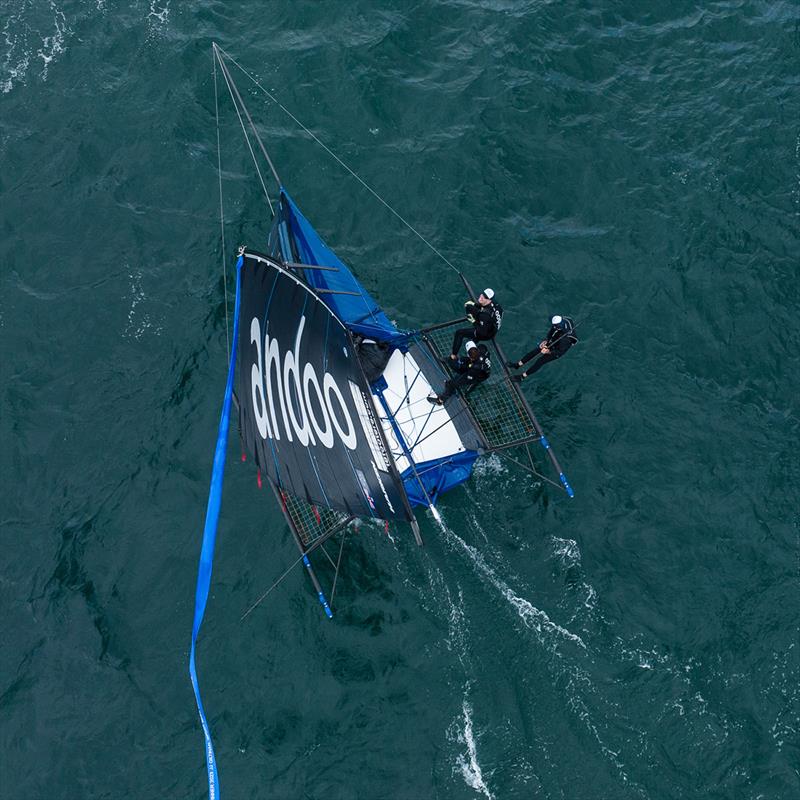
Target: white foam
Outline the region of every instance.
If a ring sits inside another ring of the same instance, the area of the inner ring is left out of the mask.
[[[44,8],[46,14],[48,8],[52,15],[42,27],[40,19],[43,4],[23,1],[14,4],[14,12],[6,15],[2,30],[2,37],[6,46],[0,67],[0,93],[8,93],[20,82],[24,83],[32,60],[38,57],[42,62],[42,70],[40,76],[43,81],[47,79],[50,64],[67,49],[65,43],[70,31],[64,12],[51,0]]]
[[[15,82],[25,76],[29,63],[29,55],[24,50],[24,41],[21,54],[15,55],[18,43],[18,36],[11,30],[12,22],[17,21],[17,17],[9,16],[3,28],[3,35],[8,48],[2,63],[3,72],[6,76],[0,84],[3,93],[10,92]]]
[[[442,530],[446,532],[446,527],[440,512],[435,506],[431,505],[429,509],[432,515],[435,520],[439,525]]]
[[[553,557],[566,569],[581,566],[581,555],[579,547],[575,540],[561,538],[553,536],[552,540],[553,546]],[[581,581],[580,588],[586,593],[582,603],[575,611],[569,621],[571,623],[586,610],[593,612],[597,604],[597,593],[593,586],[585,581]]]
[[[162,4],[157,1],[159,0],[150,0],[150,9],[147,18],[155,25],[159,27],[164,27],[168,21],[170,4],[168,0]]]
[[[596,694],[596,688],[585,670],[573,661],[569,654],[557,647],[558,638],[564,638],[577,644],[584,650],[588,649],[581,638],[564,627],[553,622],[546,613],[534,607],[531,603],[517,595],[497,573],[497,567],[490,565],[481,553],[448,528],[446,532],[448,541],[459,545],[485,580],[497,590],[515,610],[526,626],[534,630],[540,642],[550,650],[556,658],[552,666],[559,664],[560,681],[566,696],[567,706],[592,735],[604,757],[616,768],[621,780],[639,796],[646,797],[645,791],[633,781],[627,773],[619,748],[607,744],[593,717],[585,698],[586,694]],[[477,778],[471,763],[468,746],[467,755],[459,765],[465,780],[478,791],[482,791],[468,782]],[[597,594],[589,584],[584,584],[587,594],[585,602],[586,608],[593,608]],[[578,548],[570,544],[571,540],[561,540],[564,555],[579,556]],[[619,711],[618,707],[607,698],[601,698],[613,708],[601,715],[601,728],[607,714]],[[487,538],[477,518],[472,517],[471,522],[478,532]],[[451,631],[459,617],[453,609],[451,615]],[[465,715],[464,743],[467,743],[466,726],[467,715]],[[483,776],[477,772],[484,786]],[[501,566],[505,573],[509,571]]]
[[[473,730],[472,709],[465,694],[462,707],[464,728],[459,735],[459,740],[466,745],[466,754],[459,754],[457,761],[463,777],[468,786],[486,797],[490,800],[494,800],[494,796],[486,785],[477,756],[477,747]]]
[[[501,475],[506,474],[508,470],[505,464],[501,460],[497,453],[493,453],[478,459],[473,468],[473,475],[480,477],[491,475]]]
[[[142,287],[142,273],[140,269],[129,273],[131,293],[131,300],[126,327],[123,335],[127,338],[132,338],[139,340],[148,330],[158,336],[162,331],[162,324],[154,324],[149,313],[139,308],[147,298]]]
[[[64,45],[66,33],[68,32],[65,15],[57,6],[53,0],[51,0],[50,7],[54,14],[54,31],[52,35],[43,37],[42,46],[36,54],[43,60],[43,67],[41,75],[42,81],[47,79],[49,65],[56,57],[64,52]]]
[[[556,634],[577,644],[586,650],[586,646],[581,637],[552,621],[547,614],[516,594],[497,574],[476,549],[469,545],[449,528],[445,528],[445,532],[451,540],[458,543],[490,584],[498,590],[501,594],[516,611],[526,626],[533,629],[539,634],[547,633]]]
[[[438,597],[437,609],[446,608],[448,613],[448,636],[446,641],[449,649],[455,653],[464,671],[466,677],[463,691],[462,706],[462,715],[454,719],[447,731],[448,739],[465,746],[467,752],[458,752],[454,772],[460,773],[467,785],[491,800],[495,797],[488,788],[478,759],[477,746],[469,694],[472,682],[470,676],[471,670],[467,638],[467,625],[463,608],[464,600],[462,588],[457,586],[458,596],[455,602],[440,570],[429,567],[427,571],[431,589]]]
[[[552,537],[553,547],[553,556],[564,566],[568,568],[574,566],[580,565],[581,559],[581,555],[580,550],[576,541],[571,539],[564,539],[556,537]]]
[[[591,611],[595,609],[597,602],[597,594],[595,589],[590,584],[583,582],[582,586],[586,589],[587,595],[584,601],[584,607]]]

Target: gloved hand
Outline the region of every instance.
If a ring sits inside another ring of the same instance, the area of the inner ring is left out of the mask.
[[[466,319],[473,323],[474,323],[475,319],[471,312],[475,304],[474,301],[468,301],[464,303]]]

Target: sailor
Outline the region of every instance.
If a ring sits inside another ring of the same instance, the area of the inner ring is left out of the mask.
[[[468,387],[467,391],[471,392],[478,384],[484,381],[489,377],[491,369],[491,363],[487,346],[482,344],[476,344],[473,340],[466,343],[467,357],[459,357],[451,366],[456,375],[446,381],[443,393],[439,395],[429,395],[427,399],[433,404],[442,405],[459,389],[463,387]]]
[[[570,318],[556,315],[551,318],[551,326],[544,340],[534,349],[523,356],[520,360],[506,362],[510,368],[519,368],[537,356],[541,356],[531,367],[519,374],[512,376],[511,381],[519,382],[536,372],[546,364],[563,356],[578,340],[575,334],[575,324]]]
[[[459,329],[455,331],[450,357],[450,361],[456,361],[458,352],[465,338],[476,342],[492,340],[499,330],[502,322],[503,309],[494,299],[494,291],[490,288],[486,288],[479,296],[477,302],[470,300],[465,303],[465,310],[466,318],[472,323],[472,327]]]
[[[387,343],[374,340],[355,333],[353,339],[367,382],[371,384],[376,381],[383,374],[391,355],[391,350]]]

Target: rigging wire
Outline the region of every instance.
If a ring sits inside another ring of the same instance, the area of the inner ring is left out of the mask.
[[[238,104],[235,98],[229,77],[226,73],[223,62],[220,60],[220,67],[232,100],[235,109],[257,173],[266,199],[270,209],[270,213],[274,216],[274,210],[263,177],[240,112]]]
[[[335,594],[338,577],[346,536],[349,528],[345,527],[343,533],[336,565],[334,579],[331,592],[330,605],[332,606]]]
[[[222,71],[230,80],[231,87],[247,119],[251,129],[259,145],[261,151],[273,175],[279,188],[282,184],[274,165],[262,141],[257,129],[243,100],[236,84],[230,76],[227,66],[224,62],[220,61],[220,66]]]
[[[216,134],[217,138],[218,173],[220,212],[221,235],[225,316],[226,326],[226,334],[228,366],[230,367],[230,342],[228,306],[226,257],[224,215],[222,179],[220,134],[219,125],[218,92],[216,56],[213,57],[213,75],[214,79]]]
[[[325,547],[323,543],[320,547],[323,552],[327,558],[329,562],[334,569],[336,568],[336,565],[332,558]]]
[[[509,455],[504,451],[496,451],[498,455],[505,458],[518,466],[524,470],[529,471],[537,477],[549,483],[558,489],[564,491],[563,487],[559,484],[535,470],[532,466],[529,467]]]
[[[324,537],[319,539],[309,547],[294,561],[289,566],[259,598],[248,608],[240,618],[240,622],[244,620],[288,575],[305,558],[319,548],[323,550],[331,563],[334,563],[327,551],[323,546],[327,539]],[[345,524],[345,530],[347,529]]]
[[[281,103],[255,78],[231,56],[219,46],[215,45],[218,51],[228,59],[274,103],[286,114],[305,132],[316,142],[389,211],[398,219],[428,247],[446,264],[460,276],[461,271],[455,266],[409,222],[387,202],[353,170]]]
[[[292,570],[296,566],[306,557],[307,553],[303,552],[285,571],[247,610],[240,618],[240,622],[244,620],[284,579]]]

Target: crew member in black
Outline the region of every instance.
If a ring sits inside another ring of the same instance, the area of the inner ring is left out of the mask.
[[[491,369],[491,364],[488,349],[485,345],[469,341],[466,345],[467,357],[458,358],[451,366],[456,375],[446,381],[444,390],[441,395],[429,395],[427,399],[433,404],[442,405],[459,389],[466,386],[469,391],[489,377]]]
[[[472,323],[472,327],[459,329],[455,331],[450,357],[451,361],[455,361],[462,343],[466,339],[476,342],[492,340],[501,326],[503,310],[494,300],[494,291],[488,287],[479,296],[477,302],[470,300],[465,303],[466,318]]]
[[[538,355],[540,356],[531,367],[519,374],[512,376],[511,381],[519,382],[538,371],[546,364],[563,356],[578,340],[574,332],[575,326],[572,319],[556,315],[551,318],[551,326],[546,337],[536,348],[525,355],[518,361],[509,361],[508,366],[512,368],[522,367],[526,363]]]

